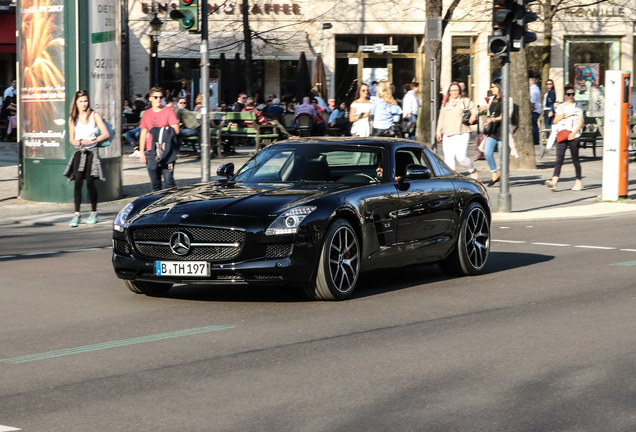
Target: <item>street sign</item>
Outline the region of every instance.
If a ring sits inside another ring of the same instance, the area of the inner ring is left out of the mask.
[[[434,17],[432,18],[427,18],[426,29],[426,41],[442,41],[442,17]]]
[[[359,50],[363,52],[371,52],[378,53],[389,52],[393,52],[398,51],[398,46],[396,45],[391,45],[375,44],[373,45],[363,45],[359,46]]]

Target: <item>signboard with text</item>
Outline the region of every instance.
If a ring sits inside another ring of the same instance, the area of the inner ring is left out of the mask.
[[[66,127],[68,115],[65,109],[65,74],[64,51],[65,44],[64,21],[64,0],[22,0],[19,4],[20,57],[19,82],[20,105],[19,116],[21,137],[24,148],[24,157],[34,159],[65,159]]]
[[[121,62],[121,51],[118,27],[119,13],[118,0],[89,1],[89,34],[90,43],[88,68],[89,66],[89,90],[92,108],[103,116],[112,126],[115,131],[121,131],[121,96],[119,70]],[[116,134],[115,139],[111,141],[111,146],[101,150],[103,157],[115,157],[121,155],[121,134]]]

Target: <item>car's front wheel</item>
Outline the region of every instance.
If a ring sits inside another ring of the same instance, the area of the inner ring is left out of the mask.
[[[171,283],[159,283],[140,281],[134,281],[126,280],[124,281],[129,290],[137,294],[144,294],[148,296],[160,296],[166,294],[171,288],[173,284]]]
[[[359,243],[355,231],[349,222],[339,219],[330,225],[324,237],[318,269],[312,281],[304,287],[305,291],[309,298],[317,300],[342,300],[348,298],[354,290],[358,280],[360,269],[360,256]]]
[[[476,202],[472,202],[464,212],[463,215],[455,249],[448,257],[439,263],[440,267],[445,273],[453,275],[475,275],[481,273],[485,267],[489,253],[490,243],[490,226],[488,217],[482,205]]]

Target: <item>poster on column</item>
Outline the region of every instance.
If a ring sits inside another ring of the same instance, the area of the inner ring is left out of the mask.
[[[117,132],[110,146],[100,150],[101,157],[121,157],[121,121],[122,117],[121,100],[121,76],[120,72],[121,56],[119,20],[119,13],[118,0],[96,0],[89,2],[89,32],[90,36],[89,57],[89,68],[90,72],[89,89],[92,108],[103,116]]]
[[[64,26],[64,0],[21,0],[19,4],[20,59],[19,78],[19,120],[22,126],[20,130],[25,158],[46,159],[65,159],[66,127],[68,115],[65,111],[64,47],[65,43]]]

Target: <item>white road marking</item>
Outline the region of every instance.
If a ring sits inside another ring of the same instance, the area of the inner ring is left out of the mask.
[[[607,250],[613,250],[618,248],[612,247],[595,246],[579,245],[573,246],[577,248],[598,249]]]
[[[530,244],[537,245],[551,246],[562,247],[566,247],[573,246],[570,244],[564,244],[550,243],[534,242]]]
[[[510,227],[498,227],[501,229],[510,229]]]
[[[636,249],[620,249],[620,251],[636,252]]]
[[[15,428],[13,427],[0,425],[0,432],[20,431],[23,429]]]
[[[495,242],[510,243],[521,244],[526,243],[526,241],[522,241],[506,240],[496,240],[494,239],[491,241]]]

